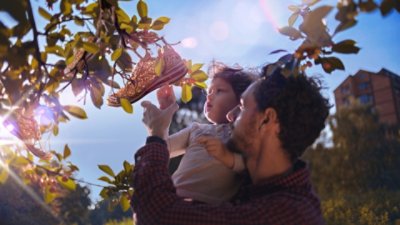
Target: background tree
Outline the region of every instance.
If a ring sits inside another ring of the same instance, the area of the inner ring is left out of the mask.
[[[331,116],[329,122],[332,134],[332,147],[327,147],[322,144],[318,144],[306,154],[305,158],[310,162],[312,171],[312,179],[322,200],[324,215],[328,224],[395,224],[395,221],[400,219],[400,209],[397,204],[400,200],[400,136],[393,137],[387,133],[394,128],[388,129],[388,125],[380,124],[378,116],[371,106],[362,105],[356,102],[349,108],[340,109],[335,115]]]

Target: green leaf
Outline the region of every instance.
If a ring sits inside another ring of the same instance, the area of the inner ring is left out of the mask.
[[[120,198],[120,202],[121,210],[122,208],[123,212],[127,212],[125,211],[129,210],[130,206],[130,202],[129,198],[127,194],[122,194]]]
[[[115,177],[115,174],[111,168],[107,165],[98,165],[98,168],[107,174],[113,177]]]
[[[116,82],[113,80],[108,80],[105,82],[103,82],[113,88],[118,89],[120,89],[120,85]]]
[[[99,46],[94,43],[86,42],[84,42],[83,45],[84,50],[90,53],[95,54],[100,50]]]
[[[63,187],[72,191],[76,190],[76,184],[74,180],[73,182],[73,180],[69,178],[65,181],[63,180],[66,179],[60,176],[57,176],[57,180]]]
[[[208,78],[207,74],[203,71],[202,70],[198,70],[194,72],[189,76],[192,78],[196,81],[199,82],[203,82],[207,80]]]
[[[113,182],[109,177],[103,176],[97,179],[105,182],[106,182],[110,184],[113,184]]]
[[[40,15],[47,20],[48,20],[50,21],[52,17],[52,15],[43,8],[41,7],[39,7],[39,11],[38,9]]]
[[[120,101],[122,107],[125,112],[132,114],[133,112],[133,107],[129,100],[125,99],[126,98],[121,98]]]
[[[158,57],[160,58],[157,58],[155,66],[155,74],[158,76],[160,76],[164,68],[164,58],[162,57]]]
[[[63,156],[64,159],[68,158],[71,154],[71,151],[68,145],[65,145],[64,149]]]
[[[81,108],[77,106],[67,105],[62,107],[64,108],[63,109],[69,113],[71,115],[77,118],[82,119],[87,119],[87,115],[85,111]]]
[[[355,46],[356,41],[348,39],[350,40],[345,40],[335,44],[332,47],[332,51],[340,53],[343,53],[348,54],[353,53],[357,54],[359,52],[360,48]]]
[[[164,25],[168,23],[171,20],[167,17],[159,17],[159,18],[155,20],[151,26],[152,29],[155,30],[159,30],[163,29]]]
[[[185,84],[182,85],[182,96],[181,98],[184,103],[185,103],[189,102],[192,98],[192,89],[191,91],[192,87],[190,85],[185,83]]]
[[[118,60],[121,55],[123,50],[122,48],[120,48],[116,49],[112,54],[111,57],[112,61],[114,61]]]
[[[137,4],[137,10],[139,14],[140,17],[142,18],[146,18],[148,14],[148,9],[147,5],[144,1],[140,0]]]

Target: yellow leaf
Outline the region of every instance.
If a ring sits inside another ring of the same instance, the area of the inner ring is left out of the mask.
[[[57,125],[54,125],[53,128],[53,135],[56,136],[58,135],[59,131],[59,129]]]
[[[183,84],[182,89],[182,96],[181,98],[184,103],[185,103],[189,102],[192,98],[192,93],[191,89],[192,87],[188,84]]]
[[[130,18],[126,13],[125,11],[120,8],[116,10],[119,22],[130,23]]]
[[[39,7],[39,11],[38,9],[40,15],[47,20],[50,20],[52,17],[53,16],[44,9],[45,8]]]
[[[192,66],[192,60],[188,60],[186,61],[185,62],[186,66],[188,70],[191,70]]]
[[[120,205],[123,211],[126,212],[130,207],[130,200],[128,196],[129,195],[123,194],[122,194],[120,198]]]
[[[114,62],[115,61],[121,56],[122,52],[123,49],[121,48],[116,49],[113,53],[112,52],[111,58]]]
[[[105,182],[106,182],[110,184],[114,183],[113,182],[109,177],[103,176],[97,179]]]
[[[193,78],[195,81],[199,82],[203,82],[207,80],[208,78],[207,74],[205,72],[201,70],[198,70],[194,72],[190,75],[192,79]]]
[[[57,194],[50,191],[50,187],[46,187],[44,195],[44,199],[46,204],[47,204],[53,201],[57,196]]]
[[[194,83],[195,85],[196,86],[203,89],[207,89],[207,87],[206,83],[202,82],[196,82]]]
[[[160,76],[164,68],[164,63],[165,65],[163,57],[161,57],[157,59],[155,66],[155,72],[157,76]]]
[[[137,3],[137,10],[140,17],[143,18],[147,17],[148,9],[147,4],[141,0]]]
[[[198,63],[191,66],[191,71],[194,72],[200,69],[204,64]]]
[[[96,43],[84,42],[83,45],[84,50],[90,53],[95,54],[100,50],[98,46],[99,45],[94,44]]]
[[[76,188],[76,184],[74,180],[73,182],[73,180],[69,178],[65,181],[62,179],[66,179],[60,176],[57,176],[57,180],[63,187],[72,191],[74,191]]]
[[[5,166],[0,167],[0,184],[4,184],[7,181],[8,177],[8,167],[7,165]]]
[[[21,166],[25,166],[29,164],[30,163],[29,160],[24,157],[20,156],[18,156],[14,158],[13,164],[16,165]]]
[[[63,106],[63,109],[67,111],[70,115],[74,116],[80,119],[87,119],[87,115],[85,111],[81,108],[77,106],[69,105],[65,105],[67,106]]]
[[[115,177],[115,175],[112,169],[107,165],[98,165],[98,168],[107,174],[113,177]]]
[[[120,101],[122,107],[124,111],[131,114],[132,112],[133,114],[133,107],[131,103],[129,102],[130,101],[124,98],[121,98]]]
[[[68,145],[65,145],[64,149],[63,156],[64,159],[68,158],[71,154],[71,151]]]
[[[120,26],[121,29],[126,31],[128,33],[132,33],[133,31],[133,27],[132,26],[125,23],[121,23]]]

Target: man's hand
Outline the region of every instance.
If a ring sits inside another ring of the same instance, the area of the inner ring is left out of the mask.
[[[173,87],[170,85],[166,85],[158,89],[156,93],[158,102],[159,102],[160,108],[161,110],[165,109],[172,104],[176,102],[176,98],[173,91]]]
[[[233,169],[235,161],[234,154],[227,149],[222,141],[218,138],[211,136],[200,136],[196,141],[204,146],[208,153],[215,158],[220,161],[226,166],[231,169]]]
[[[143,119],[142,120],[146,127],[150,136],[157,136],[164,139],[168,136],[168,131],[172,118],[173,114],[177,111],[179,107],[177,103],[172,104],[170,105],[166,108],[162,110],[158,108],[150,102],[148,101],[143,101],[141,104],[144,109],[143,115]]]

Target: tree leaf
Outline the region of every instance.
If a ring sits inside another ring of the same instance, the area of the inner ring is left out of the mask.
[[[6,166],[0,167],[0,184],[4,184],[7,180],[8,178],[8,170],[7,172],[8,167],[7,164]],[[7,166],[7,170],[6,168]]]
[[[50,191],[50,187],[48,185],[45,189],[44,198],[45,203],[47,204],[53,201],[57,196],[57,194]]]
[[[142,18],[146,18],[148,14],[148,9],[147,5],[144,1],[140,0],[139,1],[137,4],[137,10],[139,14],[140,17]]]
[[[202,89],[206,89],[207,87],[206,83],[202,82],[195,82],[194,85]]]
[[[287,50],[281,49],[277,49],[279,50],[275,50],[269,53],[270,55],[273,54],[279,53],[282,52],[287,52]]]
[[[122,194],[120,198],[120,202],[121,210],[122,208],[123,212],[127,212],[125,211],[129,210],[130,206],[130,200],[127,194]]]
[[[158,57],[156,61],[155,68],[155,74],[158,76],[160,76],[164,68],[164,63],[165,65],[164,58],[162,57]]]
[[[96,86],[92,85],[90,88],[90,96],[93,103],[96,107],[96,108],[101,109],[101,107],[103,104],[103,95],[101,91]]]
[[[71,115],[77,118],[82,119],[87,119],[87,115],[85,111],[81,108],[77,106],[67,105],[62,107],[64,108],[63,109],[69,113]]]
[[[196,63],[198,64],[193,64],[190,69],[192,73],[193,72],[194,72],[200,69],[204,64],[200,63]]]
[[[123,163],[124,169],[125,171],[130,172],[132,169],[132,165],[128,162],[125,160]]]
[[[395,5],[393,4],[395,4],[393,0],[386,0],[382,1],[382,2],[380,6],[380,11],[382,16],[387,16],[391,10],[392,10]]]
[[[118,60],[121,55],[123,50],[122,48],[120,48],[116,49],[113,53],[112,52],[111,59],[114,61]]]
[[[192,78],[196,81],[199,82],[203,82],[207,80],[208,78],[207,74],[203,71],[202,70],[198,70],[194,72],[189,76]]]
[[[95,54],[100,50],[99,46],[97,44],[89,42],[84,42],[83,45],[84,50],[90,53]]]
[[[294,13],[289,17],[288,22],[288,24],[291,28],[297,19],[299,15],[299,13]]]
[[[41,16],[47,20],[48,20],[50,21],[52,17],[52,15],[43,8],[41,7],[39,7],[38,11]]]
[[[117,16],[120,23],[123,23],[121,22],[128,24],[130,23],[130,18],[123,9],[120,8],[116,10]]]
[[[104,83],[111,87],[116,89],[120,89],[120,85],[116,82],[113,80],[108,80],[105,82]]]
[[[61,11],[64,15],[68,15],[72,13],[72,6],[69,0],[62,0],[60,5]]]
[[[151,28],[155,30],[159,30],[163,29],[164,25],[168,23],[171,20],[167,17],[159,17],[159,18],[155,20],[151,26]]]
[[[113,182],[109,177],[103,176],[97,179],[105,182],[106,182],[110,184],[113,184]]]
[[[282,34],[290,37],[291,40],[296,40],[303,37],[301,33],[301,32],[296,29],[292,27],[287,26],[282,28],[281,29],[280,27],[279,32]]]
[[[126,98],[121,98],[120,101],[122,107],[125,112],[132,114],[133,112],[133,107],[129,100],[125,99]]]
[[[332,47],[332,51],[340,53],[343,53],[348,54],[353,53],[357,54],[359,52],[360,48],[355,46],[356,41],[348,39],[335,44]]]
[[[68,145],[66,144],[64,148],[63,157],[64,159],[68,158],[71,154],[71,151]]]
[[[111,168],[107,165],[98,165],[98,168],[107,174],[113,177],[115,177],[115,174]]]
[[[57,176],[57,180],[63,187],[72,191],[76,190],[76,184],[74,180],[73,182],[73,180],[69,178],[65,181],[63,180],[66,179],[60,176]]]
[[[186,84],[186,83],[182,85],[182,96],[181,98],[184,103],[185,103],[189,102],[192,98],[192,90],[191,92],[192,87],[188,84]]]
[[[125,23],[121,23],[120,26],[121,29],[126,31],[128,33],[132,33],[133,31],[133,27],[130,25]]]
[[[341,22],[336,28],[334,34],[336,34],[337,33],[345,30],[352,27],[357,24],[357,21],[353,19],[351,20],[346,20],[345,22]]]

